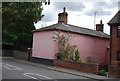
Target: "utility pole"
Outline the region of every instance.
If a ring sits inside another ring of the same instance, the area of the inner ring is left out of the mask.
[[[118,3],[118,10],[120,10],[120,0]]]
[[[98,12],[94,12],[94,31],[96,28],[96,13]]]

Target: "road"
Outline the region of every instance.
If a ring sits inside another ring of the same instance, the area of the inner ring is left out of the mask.
[[[65,79],[67,80],[68,79],[70,80],[68,81],[73,80],[81,80],[79,79],[84,80],[82,79],[86,80],[90,80],[89,78],[78,76],[69,74],[56,71],[50,70],[46,68],[42,68],[38,66],[33,66],[29,64],[26,64],[15,61],[13,58],[3,58],[2,63],[0,63],[0,67],[2,67],[2,79],[20,79],[18,80],[22,79],[25,80],[23,79],[27,80],[25,79],[31,79],[35,81],[38,80],[42,81],[40,80],[53,80],[51,81],[56,80],[54,81]],[[92,79],[91,81],[93,81]]]

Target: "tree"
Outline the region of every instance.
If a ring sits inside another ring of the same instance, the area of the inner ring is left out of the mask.
[[[35,21],[35,23],[42,19],[44,15],[42,15],[42,9],[43,11],[42,4],[41,2],[3,2],[2,5],[2,43],[5,44],[11,44],[15,46],[13,47],[17,50],[26,50],[32,46],[32,30],[35,30],[34,23]]]

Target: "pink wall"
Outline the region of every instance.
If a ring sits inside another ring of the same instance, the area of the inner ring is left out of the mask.
[[[96,37],[88,36],[87,35],[73,34],[75,36],[74,38],[70,40],[70,43],[73,45],[77,45],[78,48],[80,52],[81,59],[85,61],[86,57],[88,56],[92,56],[97,63],[102,64],[107,64],[108,59],[107,55],[108,57],[108,52],[106,48],[109,46],[109,40],[104,39]],[[33,35],[33,55],[31,56],[36,57],[37,57],[49,59],[54,59],[56,58],[55,55],[58,51],[58,46],[56,42],[54,42],[52,37],[56,36],[54,35],[54,31],[45,31],[43,32],[35,32]],[[64,33],[63,31],[62,34]]]
[[[44,31],[42,32],[34,32],[33,35],[33,46],[32,57],[44,58],[49,59],[54,59],[55,57],[56,52],[57,54],[57,48],[54,47],[58,45],[54,42],[52,37],[54,36],[54,32],[52,31]]]
[[[78,48],[80,53],[81,59],[85,61],[86,57],[88,56],[92,56],[97,63],[102,64],[108,64],[108,54],[109,54],[107,50],[107,48],[109,45],[109,40],[95,37],[84,35],[77,34],[73,34],[75,37],[74,38],[70,40],[70,43],[73,45],[77,45]]]

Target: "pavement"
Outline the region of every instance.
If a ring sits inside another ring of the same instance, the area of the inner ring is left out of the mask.
[[[96,75],[94,74],[82,72],[74,70],[63,68],[54,66],[50,66],[38,63],[34,63],[29,61],[22,60],[14,59],[15,61],[23,63],[28,64],[35,66],[40,66],[38,67],[45,68],[51,70],[60,72],[69,74],[83,77],[96,80],[103,81],[107,81],[105,80],[111,81],[109,80],[114,81],[119,81],[120,79],[108,77]]]

